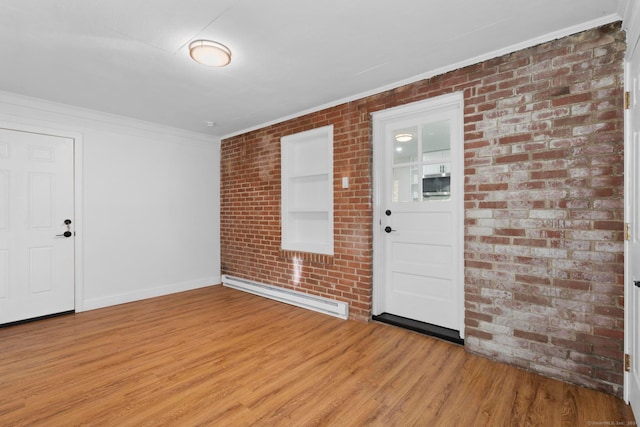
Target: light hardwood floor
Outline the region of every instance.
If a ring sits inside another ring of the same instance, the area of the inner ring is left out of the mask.
[[[602,393],[552,380],[466,353],[462,347],[383,324],[345,321],[218,286],[0,329],[0,426],[71,426],[75,425],[108,426],[234,426],[253,425],[276,426],[363,426],[367,425],[402,426],[574,426],[635,424],[631,410],[621,400]]]

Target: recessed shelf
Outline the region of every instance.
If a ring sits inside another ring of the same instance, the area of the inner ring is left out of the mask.
[[[312,213],[310,214],[316,213],[320,213],[326,216],[327,215],[327,211],[322,209],[318,209],[300,208],[292,208],[288,209],[289,213],[294,213],[292,214],[299,213]]]
[[[302,173],[294,175],[290,175],[289,178],[292,181],[308,179],[316,178],[320,179],[324,179],[326,180],[328,173],[329,172],[314,172],[312,173]]]
[[[282,229],[282,249],[333,255],[333,126],[327,126],[322,128],[283,137],[281,141],[281,185],[282,207],[281,217]]]

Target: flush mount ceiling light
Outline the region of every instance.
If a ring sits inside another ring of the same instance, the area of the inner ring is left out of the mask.
[[[410,133],[402,133],[395,135],[395,137],[396,141],[401,142],[407,142],[413,139],[413,135]]]
[[[231,60],[231,51],[225,46],[217,42],[206,40],[197,40],[189,44],[189,51],[192,59],[201,64],[214,67],[222,67],[228,65]]]

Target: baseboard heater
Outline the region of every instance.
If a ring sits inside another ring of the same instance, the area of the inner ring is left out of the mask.
[[[271,285],[264,284],[249,280],[226,275],[222,275],[222,281],[223,285],[229,287],[285,303],[307,309],[326,314],[343,319],[348,319],[348,303],[337,301],[326,298],[308,294]]]

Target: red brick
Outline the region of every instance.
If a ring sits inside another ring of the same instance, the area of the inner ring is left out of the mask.
[[[545,335],[515,329],[513,333],[515,337],[522,338],[530,341],[534,341],[543,343],[547,343],[549,341],[549,337]]]
[[[536,180],[540,179],[545,180],[559,178],[564,178],[568,175],[566,170],[544,170],[542,171],[535,171],[531,172],[531,178]]]
[[[531,134],[518,134],[520,135],[515,135],[503,137],[499,139],[499,144],[512,144],[526,142],[533,140]]]
[[[515,154],[495,157],[495,163],[499,164],[503,163],[507,163],[524,162],[529,160],[529,156],[530,155],[522,153],[524,154]]]

